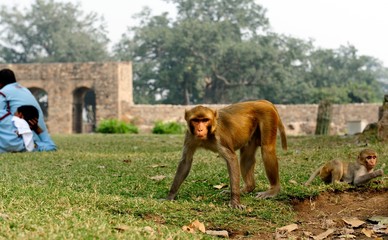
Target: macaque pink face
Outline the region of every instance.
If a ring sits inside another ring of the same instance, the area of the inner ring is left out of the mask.
[[[193,135],[200,139],[206,139],[208,134],[208,128],[210,124],[210,120],[206,118],[195,118],[191,120],[190,119],[190,123],[192,130]]]
[[[216,127],[216,112],[206,107],[201,106],[197,106],[185,112],[185,119],[187,122],[190,133],[195,136],[195,138],[202,140],[204,140],[208,138],[209,134],[213,134]]]
[[[376,166],[377,162],[377,156],[375,155],[369,155],[365,157],[366,164],[366,168],[369,170],[374,168]]]

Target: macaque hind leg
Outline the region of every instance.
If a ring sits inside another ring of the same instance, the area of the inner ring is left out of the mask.
[[[326,182],[329,182],[329,177],[331,177],[330,182],[333,184],[339,183],[343,177],[344,173],[344,167],[341,161],[339,160],[333,160],[325,165],[322,169],[321,173],[321,177],[324,181],[326,178]]]
[[[270,189],[264,192],[259,192],[256,197],[259,198],[267,198],[276,196],[280,190],[280,182],[279,177],[278,162],[276,154],[275,143],[271,143],[273,144],[266,144],[261,146],[261,151],[265,169],[267,177],[270,183]]]
[[[254,140],[251,140],[248,145],[247,145],[240,149],[240,168],[243,180],[244,180],[245,185],[242,191],[243,193],[247,193],[252,192],[255,188],[255,180],[254,175],[256,159],[255,156],[258,145],[256,144]]]

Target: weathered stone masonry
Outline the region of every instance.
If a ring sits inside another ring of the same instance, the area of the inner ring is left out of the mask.
[[[183,116],[184,110],[193,106],[167,105],[137,105],[133,104],[132,67],[131,62],[111,62],[97,63],[91,62],[89,63],[60,63],[38,64],[0,64],[0,69],[7,68],[14,70],[18,81],[23,85],[29,88],[39,88],[47,92],[48,100],[48,114],[47,123],[52,134],[80,132],[74,127],[82,120],[80,116],[85,93],[90,90],[95,92],[95,119],[97,124],[103,119],[113,118],[131,121],[140,127],[141,132],[149,132],[156,120],[184,122]],[[287,129],[287,133],[291,135],[304,134],[313,134],[315,129],[318,105],[314,104],[300,104],[298,105],[277,105],[282,120]],[[333,117],[330,130],[330,134],[347,134],[347,121],[363,121],[367,123],[377,122],[380,104],[346,104],[344,105],[333,105]],[[208,105],[214,108],[222,107],[222,105]],[[87,132],[84,127],[81,132]]]
[[[133,106],[128,106],[123,112],[125,113],[123,117],[133,122],[143,130],[148,131],[152,128],[153,122],[159,120],[184,122],[184,110],[194,106],[164,105],[135,105]],[[318,109],[318,104],[299,104],[297,105],[276,105],[288,135],[303,135],[314,134]],[[366,123],[370,123],[377,122],[378,118],[378,112],[379,104],[347,104],[343,105],[333,105],[333,117],[330,129],[330,134],[347,134],[347,122],[352,121],[363,121]],[[212,108],[219,108],[226,105],[206,105]]]
[[[38,88],[46,91],[48,98],[48,115],[47,124],[51,133],[72,133],[74,128],[74,120],[83,118],[76,116],[83,113],[75,110],[87,90],[91,90],[95,91],[96,117],[97,122],[102,119],[113,118],[120,118],[122,115],[122,105],[133,105],[132,94],[132,65],[128,62],[107,62],[105,63],[60,63],[38,64],[1,64],[0,69],[9,68],[14,71],[18,82],[29,88]]]

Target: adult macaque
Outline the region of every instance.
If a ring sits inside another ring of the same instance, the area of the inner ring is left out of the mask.
[[[383,170],[381,169],[374,171],[373,170],[376,165],[378,157],[376,151],[369,149],[365,149],[360,152],[356,161],[351,163],[345,162],[338,160],[333,160],[327,163],[319,168],[311,175],[309,179],[305,184],[307,186],[312,182],[315,177],[319,175],[322,180],[326,183],[331,183],[344,182],[355,185],[363,184],[374,178],[378,177],[383,175]]]
[[[254,171],[256,162],[255,155],[257,148],[261,145],[261,152],[267,177],[270,183],[270,187],[267,191],[258,193],[257,197],[264,198],[275,196],[280,190],[278,163],[276,152],[276,147],[277,129],[279,128],[283,150],[287,150],[287,142],[284,127],[276,109],[272,103],[264,100],[257,101],[243,102],[231,105],[216,111],[203,106],[198,106],[185,111],[185,118],[188,128],[185,137],[182,155],[175,177],[167,197],[168,201],[174,199],[182,183],[188,175],[191,168],[194,154],[197,148],[202,148],[216,152],[225,159],[230,179],[231,195],[230,203],[233,208],[243,208],[244,206],[240,204],[240,170],[245,184],[244,192],[252,192],[255,187]],[[240,164],[235,151],[240,149]]]

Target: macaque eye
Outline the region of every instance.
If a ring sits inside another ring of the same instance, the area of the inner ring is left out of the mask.
[[[210,121],[210,120],[206,118],[204,119],[196,119],[198,118],[190,120],[195,123],[205,123]]]
[[[378,157],[374,156],[368,156],[365,158],[369,160],[372,159],[376,159]]]

